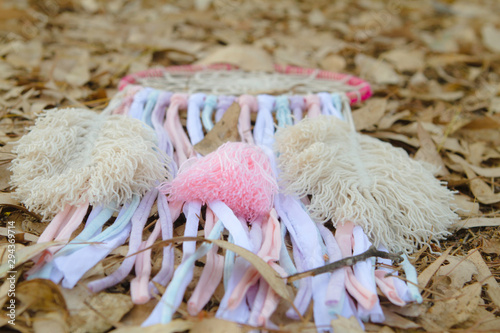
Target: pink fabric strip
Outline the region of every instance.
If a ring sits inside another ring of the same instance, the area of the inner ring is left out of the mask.
[[[345,267],[345,282],[347,291],[356,299],[356,301],[367,309],[371,309],[375,304],[378,299],[376,293],[375,295],[363,286],[355,277],[351,267]],[[335,236],[344,258],[347,257],[352,256],[352,233],[355,225],[351,222],[346,222],[343,224],[338,222]]]
[[[245,94],[238,97],[238,102],[240,105],[241,109],[238,124],[238,129],[242,142],[253,144],[254,141],[251,130],[251,112],[258,112],[258,105],[257,100],[254,96]]]
[[[135,94],[140,91],[143,87],[133,85],[135,86],[130,86],[125,93],[125,94],[121,103],[116,109],[111,112],[114,114],[123,114],[121,115],[127,114],[134,99]]]
[[[352,268],[356,279],[368,290],[372,293],[372,298],[374,298],[375,302],[371,308],[366,308],[362,303],[358,308],[358,317],[365,321],[370,320],[375,323],[379,323],[384,322],[385,318],[378,299],[375,280],[374,267],[376,259],[372,257],[364,261],[356,263]],[[353,230],[353,241],[354,239],[353,255],[358,255],[369,249],[372,244],[368,239],[363,230],[360,226],[355,226]]]
[[[207,254],[205,266],[201,275],[198,283],[193,293],[188,302],[188,313],[193,316],[197,315],[208,302],[214,293],[222,278],[224,262],[224,257],[218,254],[217,253],[218,247],[214,244],[211,249]],[[215,222],[215,217],[210,208],[207,208],[206,213],[205,225],[204,229],[205,239],[210,234]]]
[[[262,244],[257,254],[260,257],[269,264],[274,263],[279,259],[279,252],[281,248],[281,238],[279,224],[277,217],[276,211],[272,209],[268,218],[263,221],[262,230],[263,239]],[[250,286],[256,283],[260,276],[257,270],[252,265],[234,290],[228,301],[228,308],[235,308],[243,299]]]
[[[320,99],[317,95],[311,94],[310,94],[305,97],[306,107],[308,110],[307,116],[311,118],[317,117],[317,116],[321,115],[321,103]]]
[[[82,223],[85,216],[89,207],[88,201],[80,206],[78,206],[69,220],[61,229],[58,234],[55,238],[55,241],[61,241],[66,243],[69,241],[72,234],[78,227]],[[61,245],[57,246],[51,247],[46,250],[52,255],[46,256],[46,260],[50,260],[54,254],[65,245]]]
[[[406,303],[403,299],[403,297],[408,291],[406,284],[398,278],[394,276],[398,275],[397,271],[387,267],[382,266],[375,270],[375,277],[377,285],[388,299],[394,304],[400,306],[406,305]],[[377,258],[377,262],[389,266],[393,265],[390,259]],[[400,280],[405,288],[398,290],[396,286],[396,280]],[[382,251],[387,251],[386,247],[380,246],[377,248]],[[389,274],[392,276],[385,276]]]
[[[179,109],[185,109],[187,106],[187,94],[176,93],[171,98],[170,105],[167,111],[166,121],[164,125],[165,129],[169,135],[175,150],[176,155],[174,156],[178,166],[185,162],[191,154],[190,151],[190,144],[189,139],[183,130],[179,115]]]
[[[150,236],[147,241],[143,241],[140,246],[139,250],[150,248],[147,250],[139,253],[137,256],[135,268],[136,277],[131,282],[131,297],[134,304],[146,304],[150,299],[150,293],[148,289],[149,281],[151,270],[151,247],[159,236],[161,231],[161,224],[157,223]]]
[[[74,206],[66,205],[64,209],[56,215],[53,219],[47,226],[43,232],[38,239],[37,243],[41,243],[48,242],[54,240],[59,230],[65,225],[69,218],[75,213],[76,207]]]

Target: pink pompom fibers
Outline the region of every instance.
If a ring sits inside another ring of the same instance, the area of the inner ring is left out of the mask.
[[[159,190],[169,195],[169,201],[177,201],[186,202],[200,199],[204,204],[217,200],[223,201],[238,216],[245,218],[248,222],[252,222],[258,217],[267,214],[272,206],[274,195],[277,191],[278,187],[268,158],[262,150],[256,146],[237,142],[228,142],[204,157],[189,163],[189,161],[182,166],[177,177],[172,182],[164,183]]]

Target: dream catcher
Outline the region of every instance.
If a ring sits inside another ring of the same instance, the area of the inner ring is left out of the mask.
[[[28,208],[53,218],[39,242],[58,240],[68,244],[50,248],[37,259],[28,277],[48,278],[70,289],[97,263],[128,240],[128,254],[118,269],[106,277],[90,282],[88,287],[96,292],[117,284],[133,274],[130,286],[132,301],[145,304],[155,294],[162,297],[143,326],[170,322],[192,280],[195,262],[205,256],[205,265],[195,288],[187,302],[189,314],[196,315],[206,306],[221,282],[225,292],[215,316],[253,326],[273,328],[270,317],[278,305],[279,297],[249,262],[230,251],[223,251],[209,243],[183,242],[182,259],[176,268],[173,247],[163,247],[161,270],[151,278],[151,248],[158,239],[167,240],[173,238],[173,223],[183,214],[185,219],[184,237],[196,237],[201,227],[206,239],[225,239],[256,254],[284,278],[300,272],[312,270],[334,261],[362,253],[373,245],[382,250],[410,254],[429,240],[437,242],[448,234],[447,228],[458,219],[451,206],[452,193],[433,177],[430,167],[410,158],[404,150],[354,131],[350,105],[364,101],[371,93],[369,84],[357,77],[311,69],[277,66],[274,73],[244,72],[229,64],[207,66],[182,66],[153,69],[125,77],[120,83],[120,91],[101,114],[76,109],[48,111],[17,144],[12,181],[18,196]],[[287,313],[290,318],[299,319],[313,301],[314,319],[318,328],[328,328],[333,318],[354,316],[360,321],[382,322],[384,318],[377,293],[378,286],[388,300],[399,306],[421,299],[416,283],[416,272],[407,259],[402,263],[408,283],[398,277],[389,260],[372,257],[354,265],[294,281],[295,294],[294,305]],[[143,230],[154,206],[157,210],[157,220],[149,236],[143,240]],[[85,227],[75,238],[69,238],[85,218]],[[158,285],[167,287],[160,296]]]

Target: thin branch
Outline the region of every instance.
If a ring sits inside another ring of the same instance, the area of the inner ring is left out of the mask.
[[[288,282],[292,282],[306,277],[319,275],[324,273],[333,271],[343,267],[352,266],[358,262],[363,261],[371,257],[378,257],[386,259],[390,259],[397,263],[402,262],[401,253],[396,254],[377,250],[375,246],[371,246],[368,250],[358,255],[342,259],[320,267],[292,275],[286,278]]]

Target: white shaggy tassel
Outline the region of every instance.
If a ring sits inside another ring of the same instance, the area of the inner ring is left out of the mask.
[[[156,181],[164,179],[171,173],[168,167],[170,163],[168,155],[160,153],[156,146],[154,132],[146,127],[139,121],[125,116],[100,114],[84,109],[55,109],[47,112],[39,117],[31,131],[17,142],[14,151],[17,155],[11,166],[12,175],[11,184],[16,187],[15,196],[25,204],[27,208],[48,217],[62,210],[67,205],[78,205],[87,201],[91,204],[107,205],[112,202],[122,204],[129,201],[134,194],[141,195],[155,185]]]
[[[436,242],[449,234],[447,228],[459,219],[450,205],[454,194],[434,178],[430,165],[411,159],[403,149],[396,148],[375,138],[352,131],[346,123],[332,116],[320,116],[314,119],[306,118],[297,125],[278,130],[276,137],[276,149],[279,154],[278,164],[281,171],[281,179],[287,192],[291,194],[295,193],[302,197],[312,195],[311,203],[307,206],[311,215],[318,222],[333,221],[334,225],[348,221],[360,225],[376,246],[383,244],[392,251],[413,252],[419,245],[424,244],[430,239]]]

